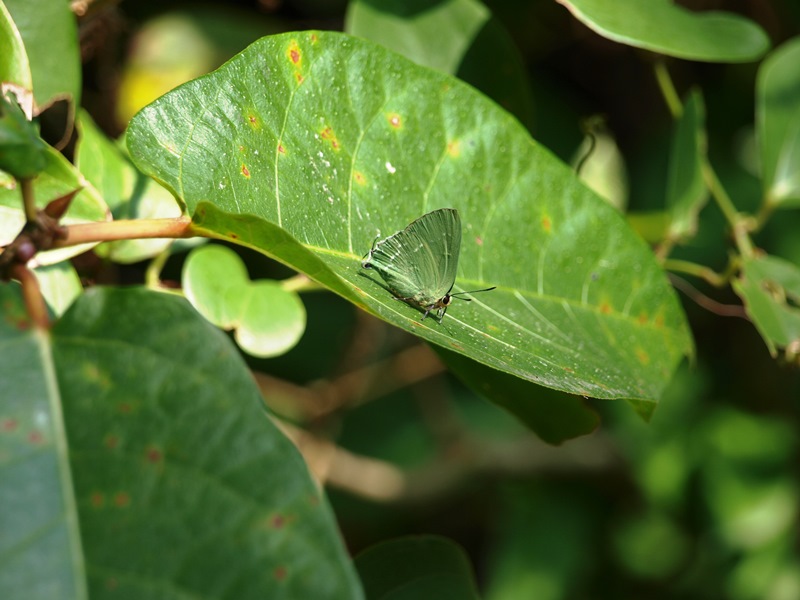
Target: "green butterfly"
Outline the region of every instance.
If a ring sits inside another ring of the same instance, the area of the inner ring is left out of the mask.
[[[451,293],[456,277],[462,235],[460,218],[457,210],[449,208],[433,210],[415,220],[402,230],[381,241],[375,240],[372,247],[362,260],[361,265],[363,269],[375,269],[398,299],[424,311],[423,320],[433,311],[437,311],[438,322],[441,322],[452,299],[467,294],[493,290],[496,286],[484,289],[465,292]],[[470,297],[459,300],[471,301]]]

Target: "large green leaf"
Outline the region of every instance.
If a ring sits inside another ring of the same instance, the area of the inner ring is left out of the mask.
[[[353,0],[348,5],[345,29],[348,33],[374,41],[403,55],[422,65],[455,75],[473,85],[517,116],[524,125],[531,125],[531,96],[524,64],[518,49],[505,29],[484,4],[476,0]]]
[[[579,183],[572,171],[535,142],[513,117],[458,80],[415,64],[366,41],[331,32],[303,32],[262,39],[215,72],[172,91],[140,112],[129,127],[128,142],[133,161],[184,200],[200,234],[232,240],[259,249],[300,270],[357,304],[430,341],[507,372],[556,389],[596,397],[656,400],[683,355],[693,346],[678,301],[649,250],[616,211]],[[452,306],[441,326],[395,298],[359,266],[376,235],[390,235],[429,210],[446,205],[460,210],[464,231],[456,290],[498,286],[497,290]]]
[[[38,600],[86,598],[85,567],[78,521],[78,515],[67,451],[67,439],[61,412],[62,397],[57,386],[48,335],[32,327],[26,313],[17,284],[0,284],[0,304],[2,311],[0,322],[0,507],[0,597]]]
[[[669,0],[558,0],[578,19],[603,37],[625,44],[684,59],[712,62],[747,62],[756,60],[768,50],[770,43],[766,33],[754,22],[735,14],[719,11],[693,12]]]
[[[768,57],[759,69],[757,85],[757,120],[764,192],[768,202],[776,207],[797,207],[800,203],[800,68],[800,36],[785,43]]]
[[[327,505],[311,480],[300,454],[268,418],[260,394],[238,352],[225,335],[199,316],[183,298],[141,289],[92,289],[76,301],[48,336],[29,330],[14,286],[0,286],[5,318],[0,324],[0,342],[4,350],[0,368],[0,444],[3,561],[0,565],[0,598],[80,599],[85,581],[93,598],[361,598],[361,591]]]

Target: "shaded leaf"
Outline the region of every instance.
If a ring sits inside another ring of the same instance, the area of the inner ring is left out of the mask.
[[[614,41],[674,57],[707,62],[754,62],[768,50],[770,43],[766,33],[754,22],[736,14],[719,11],[693,12],[668,0],[613,0],[558,0],[579,20],[600,35]]]
[[[13,94],[0,95],[0,169],[17,179],[26,179],[36,177],[45,167],[47,162],[46,158],[47,146],[39,136],[35,126],[28,120]]]
[[[761,66],[758,73],[756,117],[761,156],[762,181],[767,202],[778,207],[795,207],[800,205],[800,71],[797,67],[800,62],[800,38],[794,38],[770,54]]]
[[[4,3],[0,2],[0,56],[4,57],[0,62],[0,79],[5,86],[13,84],[19,98],[22,90],[30,94],[32,89],[32,79],[29,62],[21,36]],[[32,115],[32,97],[28,96],[27,101],[20,100],[23,105],[28,116]]]
[[[74,480],[73,494],[80,513],[81,542],[86,556],[88,582],[92,597],[152,598],[160,590],[179,590],[181,595],[209,598],[359,598],[360,590],[331,513],[312,481],[297,450],[270,421],[249,371],[226,336],[199,316],[183,298],[137,288],[119,289],[94,288],[80,297],[53,329],[45,356],[52,356],[59,398],[69,445],[60,446],[59,457],[69,458]],[[39,481],[49,482],[53,476],[38,470]],[[44,414],[56,421],[60,418],[53,407]],[[55,557],[66,564],[70,556],[62,554]]]
[[[444,538],[433,536],[417,536],[397,539],[368,548],[356,557],[355,564],[365,590],[367,600],[478,600],[478,596],[471,567],[465,552],[456,544]]]
[[[445,363],[460,379],[480,393],[515,416],[543,440],[551,444],[559,444],[569,439],[590,433],[596,429],[600,421],[596,412],[588,406],[582,398],[538,386],[524,380],[482,365],[454,352],[437,347],[437,352]]]
[[[127,140],[134,161],[185,201],[198,233],[231,240],[263,251],[400,327],[498,369],[562,391],[596,397],[657,399],[680,359],[693,348],[681,308],[652,254],[615,210],[577,182],[573,172],[533,141],[517,121],[459,80],[418,66],[369,42],[330,32],[304,32],[264,38],[212,74],[178,88],[143,110],[131,123]],[[421,313],[396,299],[360,268],[360,260],[378,234],[394,233],[425,212],[444,205],[459,209],[464,229],[456,291],[499,285],[498,290],[451,308],[444,323],[420,322]],[[377,75],[364,80],[364,71]]]
[[[78,123],[80,138],[76,148],[75,165],[99,193],[111,210],[114,219],[157,218],[169,218],[181,216],[181,209],[170,193],[151,179],[141,174],[129,160],[125,151],[110,140],[99,129],[88,114],[81,111]],[[119,263],[133,263],[153,257],[166,249],[173,241],[169,239],[131,239],[102,244],[95,250],[98,254]]]
[[[37,267],[34,272],[39,282],[40,288],[48,306],[56,316],[62,315],[83,291],[80,279],[76,270],[68,260],[51,265]]]
[[[76,18],[72,13],[68,2],[53,2],[49,0],[3,0],[14,21],[24,43],[31,69],[34,96],[39,107],[47,106],[57,99],[69,99],[74,106],[80,103],[81,82],[81,69]]]
[[[708,192],[704,179],[702,170],[706,155],[707,146],[705,130],[705,111],[702,96],[699,90],[693,90],[684,105],[683,113],[677,124],[672,143],[666,195],[666,205],[670,209],[671,217],[668,235],[671,239],[681,240],[694,236],[698,225],[698,216],[708,199]]]
[[[0,284],[0,346],[2,353],[0,364],[0,507],[1,554],[0,567],[0,597],[39,600],[87,598],[81,536],[78,520],[78,511],[72,489],[72,475],[66,451],[67,440],[61,415],[61,400],[51,353],[49,336],[33,327],[27,316],[18,284]]]
[[[775,355],[778,348],[788,348],[791,354],[796,356],[800,351],[800,273],[800,268],[784,259],[772,256],[763,256],[744,260],[741,277],[732,284],[737,293],[744,301],[746,310],[770,350],[771,354]]]

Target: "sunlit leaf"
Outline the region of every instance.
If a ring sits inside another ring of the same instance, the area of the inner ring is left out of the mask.
[[[330,32],[304,32],[264,38],[212,74],[176,89],[140,112],[130,125],[128,141],[132,156],[141,169],[161,181],[186,203],[198,233],[230,240],[264,251],[399,327],[487,365],[546,386],[588,396],[656,401],[678,362],[693,348],[680,306],[649,249],[627,225],[619,213],[579,183],[570,169],[533,141],[518,122],[473,89],[448,76],[418,66],[369,42]],[[390,235],[431,209],[444,206],[459,209],[464,229],[456,290],[498,286],[497,290],[452,306],[441,325],[395,298],[359,264],[377,235]]]

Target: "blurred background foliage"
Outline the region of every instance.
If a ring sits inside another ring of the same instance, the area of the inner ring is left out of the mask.
[[[697,345],[697,359],[680,370],[649,425],[642,422],[624,402],[592,402],[604,421],[594,434],[552,448],[535,439],[518,422],[476,396],[446,373],[433,352],[416,340],[373,319],[329,293],[304,294],[307,330],[293,350],[275,359],[249,359],[271,408],[304,430],[286,425],[316,474],[325,481],[347,543],[353,553],[384,538],[412,533],[439,533],[457,541],[468,551],[486,598],[492,600],[584,598],[711,598],[789,600],[800,597],[798,430],[800,379],[797,369],[774,360],[752,324],[742,318],[719,316],[683,297]],[[552,0],[494,0],[485,2],[506,43],[517,49],[520,64],[511,66],[525,76],[525,103],[512,108],[536,139],[568,163],[582,154],[584,120],[602,115],[602,146],[614,179],[605,183],[616,206],[626,207],[637,228],[656,219],[664,204],[673,121],[653,75],[654,54],[600,38]],[[137,110],[174,86],[211,70],[263,35],[311,28],[344,30],[348,5],[344,0],[256,0],[193,2],[91,2],[79,22],[84,68],[83,104],[102,129],[116,137]],[[758,63],[708,64],[672,59],[666,64],[682,97],[696,85],[704,95],[710,158],[738,209],[756,211],[761,195],[754,157],[754,90]],[[764,28],[775,46],[800,33],[800,4],[792,0],[683,0],[679,4],[698,10],[725,9],[748,17]],[[724,221],[715,206],[703,209],[698,235],[673,255],[723,271],[728,259]],[[784,211],[756,236],[757,245],[800,265],[800,211]],[[83,256],[82,274],[98,281],[134,281],[143,278],[144,264],[120,266]],[[258,254],[237,248],[253,279],[290,277],[286,269]],[[692,283],[722,304],[740,304],[733,292]],[[184,254],[175,253],[161,275],[179,281]],[[478,86],[482,70],[462,65],[457,74]]]

